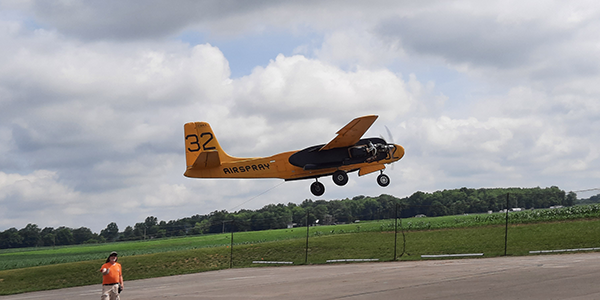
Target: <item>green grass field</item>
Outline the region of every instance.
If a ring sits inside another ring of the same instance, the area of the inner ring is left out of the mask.
[[[49,248],[4,250],[0,252],[0,295],[101,283],[101,275],[96,271],[111,251],[118,251],[126,280],[182,274],[228,268],[231,261],[235,267],[265,266],[251,263],[256,260],[273,261],[290,261],[296,264],[304,264],[307,256],[309,264],[325,263],[330,259],[377,259],[387,261],[394,259],[394,219],[342,225],[311,227],[309,233],[308,257],[306,250],[306,228],[300,228],[234,233],[234,249],[229,248],[231,233],[145,241]],[[486,257],[504,255],[504,215],[489,215],[453,216],[402,220],[406,244],[400,231],[397,235],[397,255],[400,260],[419,260],[423,254],[483,253]],[[511,214],[511,222],[508,232],[508,255],[528,255],[529,251],[594,247],[600,247],[600,218],[587,212],[581,213],[575,218],[572,212],[550,220],[543,216],[536,222],[528,216],[531,212]]]
[[[231,233],[219,234],[140,241],[44,248],[33,248],[0,250],[0,270],[4,270],[81,261],[86,261],[105,258],[106,254],[117,250],[121,256],[132,256],[157,253],[180,251],[214,247],[220,247],[230,245]],[[497,213],[493,214],[480,214],[456,216],[448,216],[432,218],[412,218],[401,220],[400,224],[406,231],[474,227],[505,224],[505,214]],[[588,205],[556,209],[538,210],[510,213],[509,224],[525,224],[537,222],[553,222],[557,221],[589,218],[600,218],[600,205]],[[310,227],[310,237],[336,234],[365,232],[394,231],[395,220],[381,220],[342,225]],[[235,232],[234,237],[234,245],[253,244],[274,241],[281,241],[306,237],[306,228],[271,230],[252,232]]]

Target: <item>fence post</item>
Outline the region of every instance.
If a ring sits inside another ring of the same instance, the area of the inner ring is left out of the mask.
[[[307,264],[308,253],[309,233],[309,210],[307,207],[306,225],[307,230],[306,239],[305,257],[305,264]]]
[[[398,214],[398,203],[396,203],[395,212],[395,231],[394,248],[394,261],[398,260],[397,259],[397,232]]]
[[[234,267],[233,266],[233,247],[234,229],[234,220],[232,220],[231,232],[231,236],[230,253],[230,268]]]
[[[509,193],[507,193],[506,204],[506,216],[505,233],[505,243],[504,256],[507,256],[507,239],[508,227],[509,213],[508,215],[509,209]]]

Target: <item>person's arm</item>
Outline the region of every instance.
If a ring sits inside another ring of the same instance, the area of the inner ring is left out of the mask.
[[[108,268],[105,268],[104,265],[99,269],[99,273],[100,271],[103,275],[107,275],[109,272]]]
[[[122,273],[119,277],[119,283],[122,289],[123,288],[124,288],[123,282],[123,278]]]

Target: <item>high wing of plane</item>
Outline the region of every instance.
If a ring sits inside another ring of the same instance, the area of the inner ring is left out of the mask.
[[[341,186],[345,185],[348,181],[347,173],[357,171],[360,177],[373,172],[380,171],[377,181],[380,186],[384,187],[390,184],[389,177],[383,172],[385,165],[398,161],[403,157],[405,152],[402,146],[387,142],[382,138],[361,138],[379,116],[373,115],[357,117],[337,132],[337,136],[327,144],[311,146],[302,150],[284,152],[267,157],[241,158],[230,156],[222,149],[213,131],[207,122],[193,122],[184,124],[187,169],[183,176],[194,178],[280,178],[286,180],[316,179],[309,188],[315,196],[322,196],[326,188],[317,178],[331,175],[335,184]]]

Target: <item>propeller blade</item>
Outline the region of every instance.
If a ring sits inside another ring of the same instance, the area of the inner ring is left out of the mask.
[[[384,126],[387,132],[389,138],[388,143],[396,144],[394,143],[393,134],[392,136],[391,132],[387,126],[386,124],[385,126]],[[394,164],[391,165],[391,169],[393,172],[394,168]]]
[[[389,139],[389,143],[390,141],[393,145],[394,141],[393,137],[391,133],[391,132],[387,126],[385,126],[385,128],[387,132]]]

